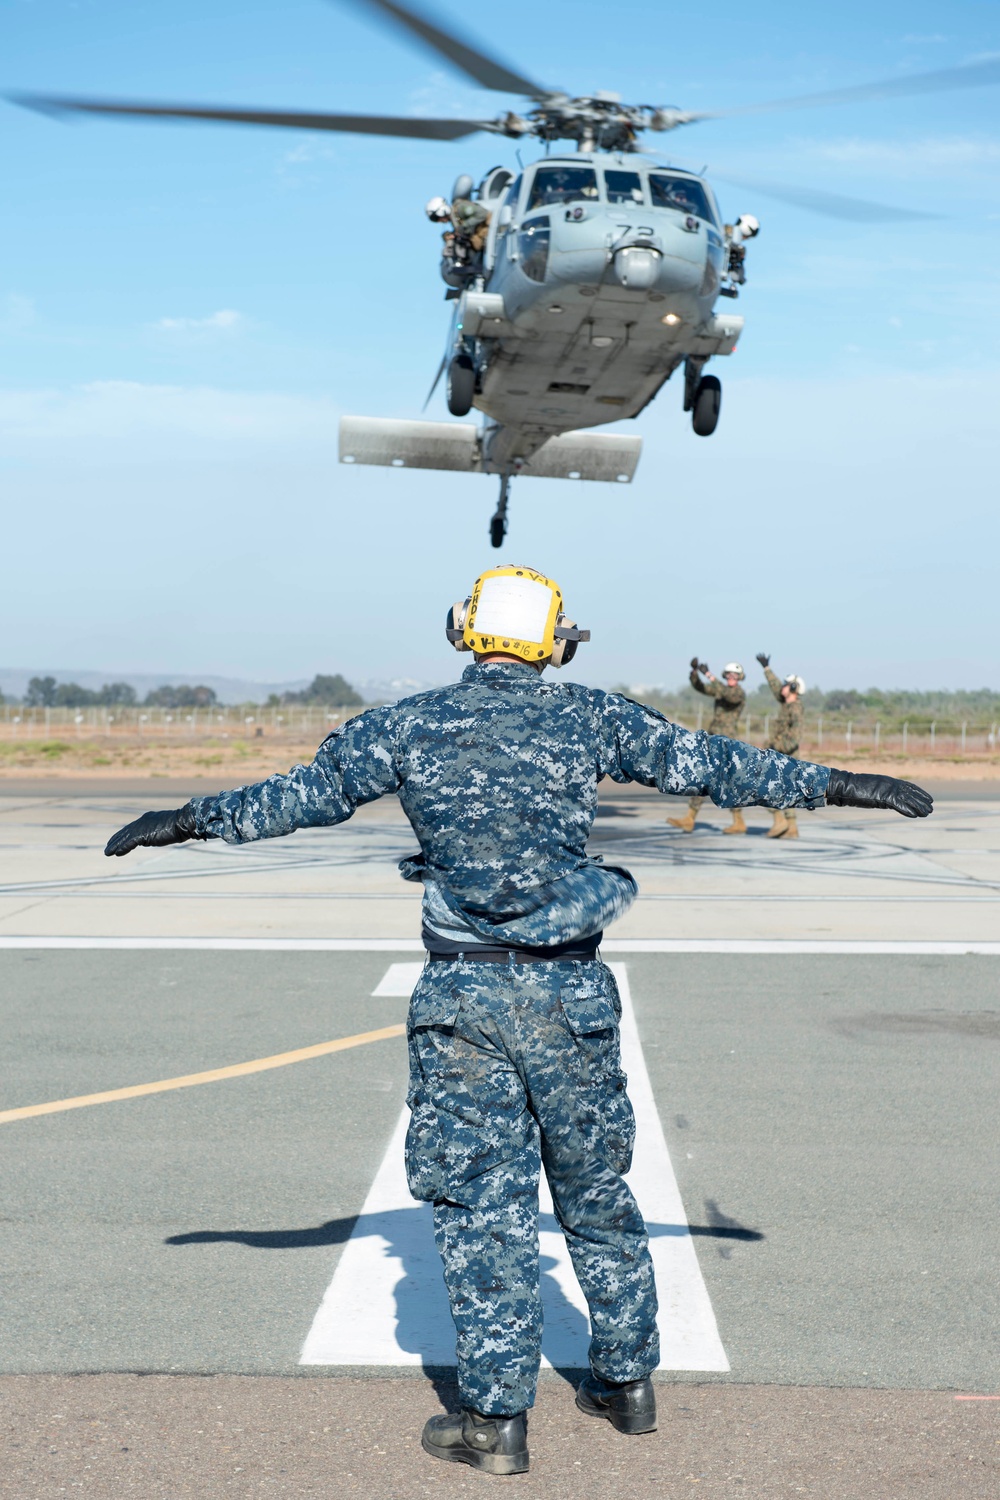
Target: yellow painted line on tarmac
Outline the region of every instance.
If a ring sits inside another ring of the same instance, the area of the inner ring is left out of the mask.
[[[183,1076],[96,1093],[0,1111],[0,1124],[75,1109],[170,1091],[252,1074],[289,1065],[405,1034],[405,1025],[398,1024],[254,1060]]]

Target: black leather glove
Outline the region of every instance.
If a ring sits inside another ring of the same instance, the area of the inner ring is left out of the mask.
[[[933,799],[927,791],[915,784],[888,776],[832,769],[825,799],[829,805],[891,810],[910,818],[927,817],[933,810]]]
[[[115,833],[109,841],[104,851],[106,856],[124,856],[139,846],[159,847],[194,839],[206,839],[207,835],[196,830],[194,808],[190,802],[180,809],[148,812]]]
[[[763,668],[768,668],[770,660],[770,655],[762,652],[757,654],[756,659]]]
[[[692,671],[699,671],[699,661],[697,657],[691,658],[690,666]]]

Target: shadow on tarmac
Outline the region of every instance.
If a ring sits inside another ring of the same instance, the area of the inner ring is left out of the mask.
[[[326,1221],[319,1225],[295,1229],[253,1230],[199,1230],[168,1237],[163,1243],[175,1246],[228,1242],[252,1248],[281,1250],[341,1245],[351,1237],[362,1216],[356,1215]],[[647,1229],[650,1236],[693,1236],[749,1242],[763,1241],[766,1237],[762,1232],[741,1226],[736,1221],[719,1214],[712,1200],[708,1200],[709,1216],[717,1214],[721,1222],[702,1225],[648,1223]],[[539,1215],[539,1229],[554,1229],[558,1227],[553,1215]],[[379,1213],[379,1232],[389,1215]],[[399,1209],[397,1213],[413,1213],[408,1209]]]
[[[421,1355],[421,1368],[447,1411],[455,1407],[455,1366],[441,1362],[442,1345],[439,1334],[428,1342],[428,1328],[435,1324],[440,1329],[449,1321],[442,1277],[436,1280],[432,1291],[428,1284],[427,1246],[423,1246],[416,1226],[426,1217],[426,1208],[416,1205],[372,1214],[348,1216],[301,1228],[258,1230],[197,1230],[168,1237],[164,1243],[173,1246],[230,1243],[256,1249],[283,1250],[343,1245],[353,1237],[377,1236],[404,1269],[395,1287],[396,1317],[395,1338],[400,1349]],[[587,1368],[581,1357],[589,1344],[589,1320],[568,1298],[559,1282],[557,1260],[542,1251],[539,1261],[546,1330],[543,1347],[555,1372],[574,1388]],[[727,1259],[734,1241],[764,1241],[764,1233],[744,1227],[721,1212],[713,1200],[706,1201],[707,1225],[648,1223],[649,1237],[693,1235],[729,1243],[719,1251]],[[559,1232],[559,1225],[553,1213],[539,1213],[538,1226],[540,1234]]]

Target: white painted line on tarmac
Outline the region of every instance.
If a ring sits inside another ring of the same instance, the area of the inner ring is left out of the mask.
[[[296,938],[292,939],[240,937],[152,937],[14,936],[0,935],[0,949],[134,950],[245,951],[260,952],[264,951],[423,952],[423,943],[418,939],[360,939]]]
[[[151,937],[16,936],[0,934],[0,950],[112,950],[330,952],[424,952],[419,938],[360,938]],[[750,954],[962,955],[973,954],[1000,956],[1000,941],[693,939],[632,939],[609,939],[601,945],[602,955],[659,953]]]
[[[641,954],[645,953],[782,954],[935,955],[956,955],[973,954],[1000,955],[1000,941],[846,940],[660,939],[607,940],[601,947],[602,954],[617,953]]]
[[[377,998],[392,997],[410,997],[424,967],[422,962],[415,963],[392,963],[376,988],[372,991],[372,996]]]
[[[402,1152],[409,1115],[405,1107],[361,1213],[307,1336],[299,1361],[304,1365],[358,1366],[454,1365],[454,1334],[432,1231],[431,1208],[413,1203],[406,1184]],[[629,1181],[647,1221],[660,1301],[661,1368],[686,1371],[727,1371],[729,1367],[694,1248],[658,1114],[635,1023],[626,969],[618,964],[614,968],[623,999],[622,1052],[637,1123],[637,1147]],[[540,1247],[544,1312],[543,1362],[552,1366],[587,1367],[588,1313],[543,1179],[540,1197]],[[406,970],[412,973],[418,966],[392,964],[376,993],[398,993]]]

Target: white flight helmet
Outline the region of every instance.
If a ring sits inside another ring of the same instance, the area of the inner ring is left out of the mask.
[[[740,680],[745,679],[745,673],[742,665],[738,662],[730,662],[723,667],[722,672],[723,677],[733,674]]]
[[[528,567],[511,565],[486,571],[477,579],[469,596],[463,601],[457,601],[449,610],[446,623],[446,636],[456,650],[484,655],[496,652],[516,656],[533,665],[565,666],[573,659],[579,642],[590,640],[590,630],[580,630],[562,611],[562,592],[554,581]]]
[[[446,200],[440,196],[435,196],[425,204],[425,213],[430,220],[436,223],[445,222],[450,219],[450,208]]]
[[[806,686],[802,677],[796,674],[790,674],[784,678],[784,685],[790,687],[801,697],[806,690]]]
[[[735,227],[742,239],[749,239],[754,237],[759,233],[760,227],[759,221],[753,215],[741,214],[737,221]]]

